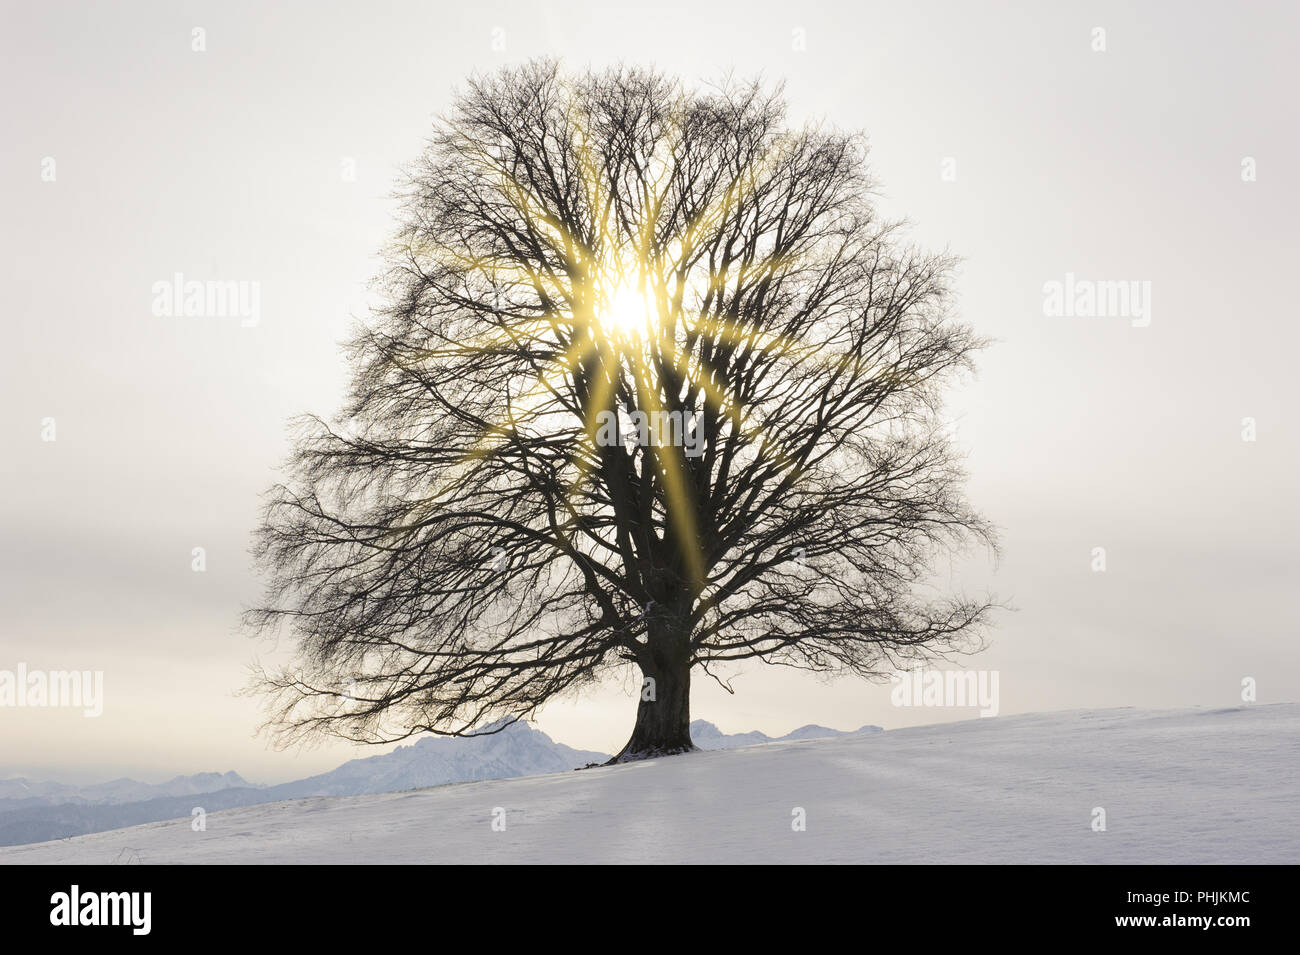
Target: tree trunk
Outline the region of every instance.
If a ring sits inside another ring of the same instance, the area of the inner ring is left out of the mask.
[[[674,640],[670,645],[655,641],[653,634],[639,663],[644,678],[641,690],[636,721],[631,737],[622,750],[611,760],[610,764],[694,751],[690,735],[690,654],[684,640]]]

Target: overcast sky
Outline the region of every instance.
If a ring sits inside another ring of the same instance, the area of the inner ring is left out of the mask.
[[[981,356],[979,378],[953,395],[950,412],[969,458],[971,500],[1002,529],[1002,562],[976,559],[951,571],[953,586],[994,589],[1019,609],[999,616],[989,649],[966,665],[1000,671],[1001,713],[1118,706],[1237,705],[1243,677],[1256,678],[1260,703],[1300,700],[1297,630],[1297,316],[1294,282],[1300,202],[1295,47],[1300,21],[1294,4],[950,3],[215,3],[6,3],[0,63],[4,84],[0,260],[6,296],[0,455],[0,668],[103,669],[105,714],[92,720],[70,710],[0,710],[0,775],[87,779],[233,769],[258,782],[300,777],[359,754],[341,745],[277,754],[256,731],[258,701],[234,696],[252,659],[277,653],[238,631],[239,610],[260,592],[246,553],[260,498],[287,452],[285,421],[296,412],[334,413],[348,375],[337,345],[368,305],[367,285],[394,224],[394,172],[417,155],[434,119],[469,74],[548,54],[576,69],[624,59],[706,82],[728,70],[786,81],[794,121],[818,118],[867,134],[885,213],[908,216],[917,242],[964,256],[955,301],[962,317],[998,343]],[[732,697],[697,673],[692,713],[731,731],[786,732],[802,724],[896,726],[975,717],[975,711],[894,708],[887,688],[848,678],[832,683],[755,664],[738,671]],[[635,707],[630,683],[545,708],[539,726],[569,745],[615,752],[630,733]],[[260,321],[155,316],[152,285],[175,275],[260,283]],[[1074,279],[1150,283],[1149,319],[1045,315],[1044,284]],[[193,547],[206,549],[206,572],[191,571]],[[1093,572],[1093,548],[1106,548],[1106,571]],[[1255,419],[1256,441],[1241,439],[1245,417]],[[56,441],[41,440],[45,418],[54,418]]]

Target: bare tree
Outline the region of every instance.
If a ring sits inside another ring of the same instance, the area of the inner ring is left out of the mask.
[[[617,760],[690,750],[689,695],[693,669],[754,658],[812,670],[878,676],[898,665],[975,645],[991,604],[930,593],[934,558],[975,539],[992,545],[990,529],[963,502],[960,471],[937,416],[940,389],[982,343],[948,316],[950,259],[909,249],[873,210],[862,140],[824,127],[787,128],[781,92],[752,82],[696,91],[657,73],[628,68],[570,77],[548,61],[471,81],[402,189],[404,216],[386,275],[386,306],[349,344],[356,380],[338,421],[302,420],[290,481],[272,490],[256,549],[270,579],[267,601],[249,619],[263,633],[287,622],[297,642],[296,665],[260,678],[282,739],[323,732],[374,743],[419,733],[468,734],[531,714],[545,701],[634,663],[644,677],[634,730]]]

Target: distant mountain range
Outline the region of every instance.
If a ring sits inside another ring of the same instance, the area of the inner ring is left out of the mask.
[[[236,772],[221,773],[201,773],[188,776],[178,776],[162,784],[148,784],[125,778],[87,786],[76,786],[52,782],[32,782],[22,778],[0,779],[0,811],[10,800],[78,804],[116,804],[140,801],[162,797],[200,794],[228,788],[250,786]]]
[[[563,772],[608,760],[607,754],[574,749],[554,741],[546,734],[520,721],[495,734],[472,737],[425,737],[384,754],[351,760],[329,772],[274,786],[251,784],[234,772],[180,776],[156,785],[125,779],[85,786],[14,779],[0,780],[0,846],[46,841],[168,819],[188,817],[197,805],[208,812],[263,803],[319,796],[346,796],[392,792],[463,782]],[[808,725],[776,739],[759,732],[724,735],[714,724],[698,719],[691,724],[692,738],[702,750],[726,749],[755,744],[849,735],[826,727]],[[880,727],[864,726],[857,733],[880,731]]]
[[[318,796],[340,796],[393,792],[460,782],[564,772],[609,759],[606,754],[577,750],[553,741],[547,734],[518,721],[498,733],[473,737],[426,737],[386,754],[352,760],[329,772],[265,789],[271,801]]]
[[[692,740],[698,748],[706,750],[728,749],[757,744],[806,740],[878,732],[882,731],[881,727],[867,724],[855,731],[841,731],[814,724],[805,725],[781,737],[770,737],[758,731],[740,734],[724,734],[713,724],[703,720],[696,720],[691,723]]]

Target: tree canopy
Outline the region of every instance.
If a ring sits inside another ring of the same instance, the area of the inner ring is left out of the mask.
[[[382,284],[384,307],[359,327],[347,351],[356,376],[340,416],[300,420],[289,479],[272,491],[255,549],[268,578],[267,600],[249,616],[259,630],[288,626],[298,651],[292,666],[260,677],[275,702],[272,723],[289,738],[322,731],[372,743],[424,732],[467,733],[531,714],[544,702],[635,663],[646,680],[625,758],[687,749],[691,671],[751,659],[827,672],[881,675],[903,662],[976,645],[991,602],[936,593],[930,582],[935,560],[973,541],[992,545],[991,529],[963,499],[963,473],[942,421],[940,395],[982,342],[950,315],[952,258],[914,249],[874,210],[863,138],[819,125],[788,126],[781,90],[755,82],[694,89],[660,73],[627,67],[572,76],[546,60],[469,81],[400,190],[402,217]]]

